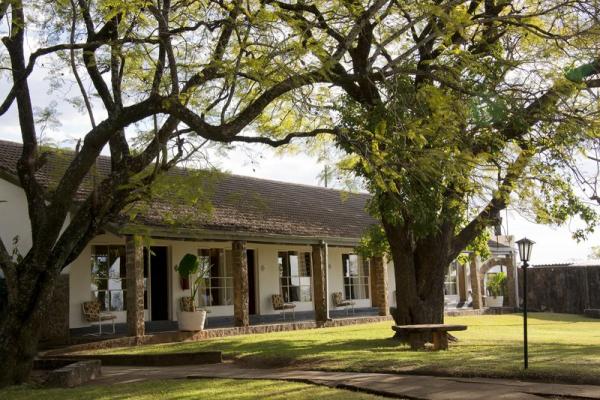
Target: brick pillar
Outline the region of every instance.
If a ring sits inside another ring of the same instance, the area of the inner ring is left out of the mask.
[[[457,274],[458,286],[459,302],[466,302],[468,298],[467,287],[466,265],[461,264],[457,262]]]
[[[145,335],[144,318],[144,306],[143,247],[139,236],[128,235],[126,238],[126,271],[127,291],[126,295],[127,303],[127,326],[128,336],[140,337]]]
[[[232,242],[232,265],[233,269],[234,303],[234,326],[244,327],[249,325],[249,298],[248,275],[248,269],[247,256],[246,241],[237,240]]]
[[[481,290],[481,276],[480,271],[481,261],[479,257],[472,252],[470,259],[470,275],[473,305],[473,309],[483,309],[483,302]]]
[[[508,298],[506,304],[510,307],[517,308],[517,298],[516,275],[516,270],[513,256],[507,256],[507,282],[506,280],[507,286],[507,292],[506,294]]]
[[[389,314],[387,293],[388,289],[388,277],[387,264],[383,256],[375,256],[370,259],[370,263],[372,284],[372,303],[374,307],[377,307],[381,316],[385,316]]]
[[[313,301],[315,313],[315,318],[317,325],[321,325],[327,321],[327,271],[326,248],[326,243],[312,244],[312,257],[313,269],[312,273],[313,277]]]

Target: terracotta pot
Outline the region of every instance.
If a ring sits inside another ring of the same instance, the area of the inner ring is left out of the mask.
[[[180,278],[180,283],[182,291],[183,290],[189,290],[189,278]]]

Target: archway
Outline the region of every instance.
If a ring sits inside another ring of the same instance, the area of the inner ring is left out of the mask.
[[[485,282],[485,275],[494,268],[500,266],[506,268],[507,282],[507,294],[506,292],[507,299],[506,304],[510,307],[517,307],[516,290],[516,271],[514,265],[513,258],[508,255],[504,257],[492,257],[484,262],[479,269],[481,282],[481,286],[483,293],[487,293]]]

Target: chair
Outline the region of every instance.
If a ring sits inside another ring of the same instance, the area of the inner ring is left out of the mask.
[[[99,329],[98,335],[102,335],[102,321],[112,321],[112,334],[115,334],[115,320],[117,316],[108,312],[102,312],[100,302],[96,301],[90,301],[82,303],[82,311],[84,320],[90,323],[98,323]]]
[[[286,303],[284,300],[283,296],[280,294],[276,294],[272,295],[272,304],[274,309],[280,311],[282,311],[283,319],[284,320],[285,320],[285,316],[286,310],[292,310],[292,316],[294,321],[295,319],[295,310],[296,304],[292,303]]]
[[[342,292],[336,292],[332,293],[333,300],[333,304],[335,308],[345,307],[347,316],[349,313],[349,309],[351,308],[352,310],[353,315],[355,312],[354,308],[355,302],[350,300],[344,300],[343,297]]]

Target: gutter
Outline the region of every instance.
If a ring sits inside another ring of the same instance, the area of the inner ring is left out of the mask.
[[[319,244],[325,242],[330,246],[339,247],[355,247],[360,243],[360,238],[350,238],[330,236],[295,236],[279,234],[248,232],[186,228],[171,227],[161,227],[136,224],[119,224],[111,223],[106,226],[106,230],[117,235],[126,235],[130,234],[150,236],[157,238],[161,238],[192,241],[197,240],[225,241],[238,240],[243,240],[254,243],[273,244],[295,244],[306,245]]]

